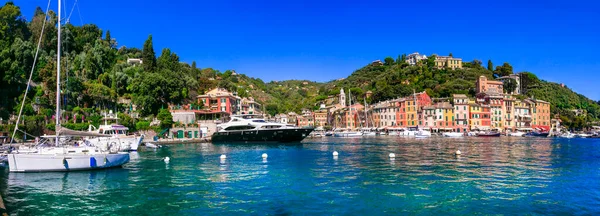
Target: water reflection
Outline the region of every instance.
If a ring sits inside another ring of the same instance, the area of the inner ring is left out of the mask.
[[[577,206],[572,213],[591,214],[598,212],[599,196],[580,196],[588,191],[599,191],[600,174],[589,170],[598,170],[600,154],[595,141],[565,142],[560,140],[507,137],[501,138],[414,139],[398,137],[374,137],[362,139],[323,138],[306,140],[302,145],[216,145],[209,144],[176,145],[156,150],[132,153],[130,162],[124,168],[89,172],[57,173],[6,173],[2,189],[11,213],[29,215],[52,214],[75,214],[82,211],[92,214],[139,214],[143,213],[199,215],[214,214],[338,214],[361,215],[394,214],[528,214],[552,214],[572,206]],[[63,207],[53,209],[55,201],[59,201]],[[161,158],[171,157],[170,164],[165,164]],[[392,152],[396,155],[393,161],[387,155]],[[221,161],[220,154],[227,154],[227,159]],[[332,151],[339,151],[339,157],[332,156]],[[457,150],[463,152],[459,157],[453,153]],[[268,154],[268,159],[260,157],[264,153]]]

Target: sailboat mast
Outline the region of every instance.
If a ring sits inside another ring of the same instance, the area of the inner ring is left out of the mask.
[[[56,134],[55,144],[58,145],[59,139],[60,116],[60,65],[61,59],[60,61],[61,53],[60,54],[61,46],[61,13],[61,0],[58,0],[58,30],[57,57],[57,70],[56,101],[56,112],[55,116],[56,122],[55,128]]]
[[[368,125],[368,110],[367,112],[368,107],[366,102],[366,98],[364,98],[365,110],[365,118],[366,128],[370,127]]]

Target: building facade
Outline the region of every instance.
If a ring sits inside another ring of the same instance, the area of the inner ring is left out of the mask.
[[[462,59],[460,58],[456,58],[449,56],[436,56],[435,62],[435,66],[439,69],[446,68],[454,70],[455,69],[462,69]]]
[[[454,94],[453,96],[454,108],[454,112],[456,123],[456,130],[459,132],[465,132],[469,130],[469,99],[466,95],[462,94]]]
[[[409,54],[406,58],[406,61],[404,61],[410,65],[415,65],[419,62],[423,60],[427,60],[427,56],[425,55],[421,55],[417,52]]]
[[[197,96],[198,100],[198,103],[203,103],[204,107],[211,111],[218,112],[222,112],[230,114],[230,115],[235,114],[241,114],[241,98],[223,88],[216,88],[209,91],[202,95]]]
[[[490,93],[503,94],[503,83],[499,81],[495,81],[489,80],[484,76],[480,76],[476,82],[476,93]]]

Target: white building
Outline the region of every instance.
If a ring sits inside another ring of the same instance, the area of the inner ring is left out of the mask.
[[[414,53],[410,54],[407,56],[406,63],[408,63],[410,65],[416,65],[419,61],[428,59],[426,55],[421,55],[417,52]]]

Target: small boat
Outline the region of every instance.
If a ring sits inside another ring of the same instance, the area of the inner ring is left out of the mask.
[[[549,133],[550,132],[544,132],[532,131],[534,132],[530,132],[526,134],[526,136],[531,137],[548,137]]]
[[[432,136],[430,132],[428,131],[419,131],[415,134],[415,138],[428,138]]]
[[[500,137],[501,133],[499,132],[486,132],[484,133],[479,133],[478,132],[477,137]]]
[[[367,132],[363,133],[363,136],[374,136],[379,135],[375,132]]]
[[[526,133],[519,131],[515,131],[517,132],[508,133],[508,136],[519,137],[523,137]]]
[[[336,137],[360,137],[364,135],[362,134],[364,133],[360,132],[344,131],[342,132],[338,132],[333,135]]]
[[[148,143],[144,143],[144,146],[148,148],[152,148],[155,149],[163,147],[161,146],[163,145],[158,145],[153,143],[147,142]]]
[[[574,138],[575,136],[576,135],[569,132],[567,132],[562,134],[558,137],[565,138]]]
[[[463,137],[464,135],[464,133],[460,132],[445,132],[441,134],[445,137]]]
[[[579,133],[581,134],[575,134],[576,137],[581,138],[587,138],[591,137],[591,135],[583,133]]]
[[[329,132],[331,131],[327,132],[326,131],[325,136],[333,136],[334,135],[333,132]]]

